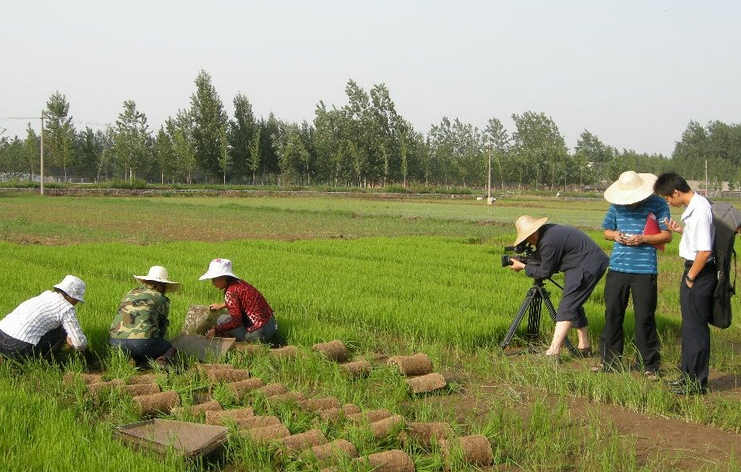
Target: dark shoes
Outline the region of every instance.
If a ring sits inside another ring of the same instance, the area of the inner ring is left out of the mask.
[[[702,386],[699,382],[691,380],[685,377],[681,377],[678,379],[666,382],[673,394],[680,395],[684,395],[688,396],[693,395],[703,395],[708,393],[707,387]]]
[[[588,358],[592,357],[592,347],[590,346],[591,347],[580,348],[576,347],[576,357],[579,358]]]

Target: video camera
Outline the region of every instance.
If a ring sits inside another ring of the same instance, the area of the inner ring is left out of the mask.
[[[526,242],[523,242],[515,246],[505,246],[503,251],[516,253],[518,255],[510,255],[504,254],[501,258],[501,263],[502,267],[512,266],[513,260],[517,260],[525,264],[533,264],[535,265],[540,264],[540,256],[535,248]]]

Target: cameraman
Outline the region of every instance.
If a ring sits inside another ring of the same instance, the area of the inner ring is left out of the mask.
[[[516,220],[517,238],[513,246],[526,242],[535,248],[540,257],[540,264],[527,264],[514,259],[511,268],[517,272],[524,268],[526,275],[535,279],[547,279],[557,272],[564,272],[565,278],[563,294],[557,310],[556,324],[551,344],[545,354],[558,361],[559,352],[570,328],[575,327],[578,333],[578,349],[582,356],[587,357],[591,355],[591,345],[588,335],[587,326],[588,322],[583,306],[608,267],[609,259],[599,247],[589,236],[573,227],[551,224],[545,224],[548,218],[536,219],[528,215],[523,215]]]

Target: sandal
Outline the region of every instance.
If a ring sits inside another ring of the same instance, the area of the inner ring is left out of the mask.
[[[578,348],[576,349],[578,354],[577,355],[578,358],[587,358],[592,357],[592,347],[590,346],[588,347],[582,348]]]
[[[660,380],[659,371],[655,370],[648,369],[643,372],[643,377],[652,382],[656,382],[656,381]]]
[[[590,371],[593,373],[602,373],[607,372],[607,370],[604,364],[600,363],[590,367]]]

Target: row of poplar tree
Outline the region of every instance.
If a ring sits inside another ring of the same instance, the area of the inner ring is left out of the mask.
[[[730,180],[735,189],[741,181],[741,126],[712,121],[705,126],[691,121],[670,158],[611,147],[585,129],[571,153],[555,122],[546,114],[529,111],[511,116],[516,129],[509,133],[498,118],[490,118],[483,129],[445,116],[424,135],[398,114],[386,85],[378,84],[367,92],[351,79],[346,85],[347,104],[339,108],[318,102],[313,122],[292,123],[270,116],[256,118],[248,98],[240,93],[233,100],[234,114],[230,119],[208,73],[201,70],[195,81],[196,91],[190,98],[190,108],[180,110],[157,130],[150,129],[146,117],[133,100],[125,101],[116,122],[100,130],[76,129],[66,97],[57,91],[46,102],[44,137],[46,175],[95,181],[140,179],[153,183],[185,183],[274,184],[351,186],[422,185],[480,187],[486,184],[491,161],[492,185],[503,188],[570,189],[605,185],[626,169],[658,173],[673,169],[692,179],[704,177],[704,162],[708,161],[712,181]],[[40,137],[29,124],[25,138],[0,136],[0,172],[33,178],[39,171]]]

